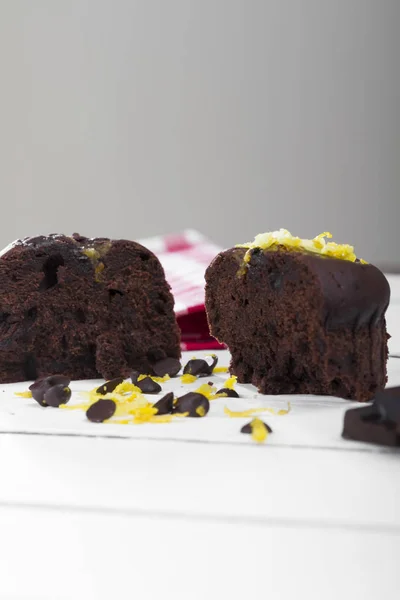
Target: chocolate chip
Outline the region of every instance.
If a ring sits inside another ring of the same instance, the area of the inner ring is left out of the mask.
[[[251,425],[252,421],[242,427],[240,431],[245,434],[251,434],[252,432],[252,427]],[[268,433],[272,433],[272,429],[269,426],[269,425],[262,421],[268,432]]]
[[[152,368],[155,375],[160,377],[164,377],[165,375],[169,375],[171,377],[175,377],[179,372],[181,368],[181,364],[178,359],[174,358],[167,357],[167,358],[161,360],[154,364]]]
[[[396,398],[396,396],[388,396],[384,398],[380,397],[376,400],[375,405],[384,421],[388,421],[397,425],[400,424],[400,397]]]
[[[116,388],[116,387],[122,383],[123,383],[124,379],[122,377],[118,377],[111,380],[107,381],[96,389],[96,393],[103,395],[113,392]]]
[[[43,377],[36,380],[29,388],[32,394],[32,397],[43,407],[47,406],[47,403],[44,402],[44,396],[47,391],[52,387],[56,385],[61,385],[67,387],[70,383],[70,378],[66,376],[62,375],[52,375],[47,377]]]
[[[205,359],[192,359],[188,361],[183,370],[183,374],[190,374],[195,376],[202,377],[211,375],[214,369],[218,362],[218,358],[216,355],[212,355],[212,362],[210,365]]]
[[[203,395],[199,393],[194,392],[190,392],[177,399],[177,401],[174,405],[174,412],[181,413],[189,413],[188,416],[197,418],[205,416],[208,413],[210,406],[208,399]]]
[[[171,414],[173,411],[174,393],[170,392],[166,394],[166,395],[153,405],[153,408],[157,409],[157,415],[160,415]]]
[[[71,390],[69,387],[62,384],[58,384],[49,388],[44,394],[43,400],[46,405],[57,408],[62,404],[67,404],[71,397]]]
[[[107,399],[101,399],[96,402],[89,407],[86,413],[87,418],[92,422],[99,423],[111,418],[114,414],[116,410],[116,404],[113,400]]]
[[[139,371],[133,370],[131,373],[130,377],[133,384],[136,385],[137,382],[140,375]]]
[[[160,385],[149,377],[146,377],[135,383],[135,384],[143,393],[152,394],[156,394],[162,391],[162,389]]]
[[[344,417],[344,422],[342,434],[343,438],[390,446],[400,446],[400,436],[396,430],[396,426],[392,422],[384,420],[374,413],[375,405],[347,410]]]
[[[236,390],[228,388],[221,388],[218,392],[217,390],[217,394],[226,394],[227,397],[232,397],[239,398],[239,395],[236,391]]]

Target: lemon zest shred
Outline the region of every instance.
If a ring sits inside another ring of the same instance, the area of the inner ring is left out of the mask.
[[[244,264],[250,263],[251,257],[251,250],[255,248],[260,248],[264,250],[270,249],[275,250],[279,247],[283,247],[287,249],[296,249],[352,262],[356,261],[356,257],[353,246],[346,244],[340,244],[333,242],[327,242],[326,239],[331,239],[333,235],[329,232],[324,232],[311,239],[304,239],[293,236],[287,229],[281,229],[276,231],[256,235],[254,241],[237,245],[237,247],[247,249],[243,259]],[[359,261],[364,263],[366,261]]]
[[[206,398],[211,399],[212,396],[216,394],[217,389],[215,386],[211,386],[207,384],[203,384],[198,388],[193,391],[197,393],[204,395]]]
[[[268,412],[273,414],[275,413],[274,409],[265,407],[267,408],[262,407],[250,409],[242,411],[231,411],[226,405],[224,408],[224,413],[228,415],[229,417],[234,418],[245,418],[261,412]]]
[[[101,256],[99,252],[94,248],[87,248],[83,250],[82,249],[82,253],[92,260],[98,260],[100,257]]]
[[[197,377],[193,375],[189,374],[185,374],[181,376],[180,379],[183,384],[189,384],[195,382],[197,379]]]
[[[155,376],[148,374],[142,374],[138,376],[138,381],[140,381],[148,377],[149,378],[156,382],[161,383],[165,382],[169,380],[170,380],[170,376],[167,373],[165,376],[161,377]]]
[[[228,372],[229,368],[225,366],[219,366],[221,367],[216,367],[213,369],[213,373],[224,373]]]
[[[14,395],[17,396],[25,398],[32,398],[32,392],[28,390],[29,391],[19,392],[15,392]]]
[[[234,418],[245,418],[261,412],[267,412],[274,415],[281,416],[288,414],[291,410],[291,406],[288,402],[288,409],[283,409],[277,410],[273,408],[269,407],[261,407],[249,409],[242,411],[231,411],[226,405],[224,408],[224,413],[228,415],[229,417]]]
[[[237,376],[233,375],[231,377],[227,379],[224,385],[225,388],[233,390],[235,385],[237,382]]]
[[[206,413],[205,408],[202,406],[198,406],[195,411],[200,417],[204,417]]]
[[[277,415],[282,416],[288,414],[291,410],[291,405],[289,401],[288,404],[288,408],[286,409],[280,409],[277,413]]]
[[[140,388],[135,385],[134,384],[127,381],[124,381],[116,387],[112,393],[115,394],[123,394],[129,392],[135,392],[141,394],[141,392]]]
[[[82,410],[86,411],[93,403],[94,402],[90,403],[82,403],[73,405],[67,404],[62,404],[58,407],[61,409],[66,410]]]
[[[268,431],[264,423],[260,419],[254,418],[250,424],[251,428],[251,436],[253,440],[257,443],[264,443],[268,436]]]

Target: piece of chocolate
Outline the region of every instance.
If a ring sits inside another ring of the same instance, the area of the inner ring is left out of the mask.
[[[210,365],[206,360],[202,359],[192,359],[188,361],[183,370],[183,374],[188,374],[200,377],[210,376],[218,362],[218,357],[215,355],[211,355],[212,361]]]
[[[203,395],[199,393],[194,392],[190,392],[182,396],[176,400],[178,401],[174,404],[174,413],[188,413],[188,417],[195,417],[193,418],[204,417],[208,413],[210,406],[208,399]]]
[[[153,408],[157,409],[157,415],[161,415],[170,414],[173,412],[173,407],[174,395],[171,391],[153,405]]]
[[[121,377],[119,377],[108,381],[103,384],[96,389],[96,393],[103,395],[106,395],[107,393],[111,393],[115,390],[117,386],[121,384],[125,380]]]
[[[100,423],[106,420],[111,418],[114,414],[116,410],[116,404],[113,400],[107,399],[100,399],[89,407],[86,413],[87,418],[92,422],[96,423]]]
[[[46,407],[47,405],[44,401],[44,396],[47,391],[52,387],[56,385],[69,386],[70,382],[70,378],[66,376],[57,374],[46,377],[37,379],[34,383],[29,386],[32,396],[42,407]]]
[[[181,368],[181,364],[179,360],[175,358],[168,357],[155,363],[152,368],[155,375],[160,377],[164,377],[165,375],[169,375],[171,377],[175,377],[179,372]]]
[[[71,397],[71,390],[69,387],[62,384],[58,384],[49,388],[44,394],[43,400],[46,405],[57,408],[62,404],[67,404]]]
[[[137,382],[140,375],[139,371],[133,370],[130,375],[131,380],[134,385],[136,385]]]
[[[144,393],[151,394],[157,394],[162,391],[162,389],[160,385],[149,377],[146,377],[138,381],[134,384]]]
[[[342,435],[344,438],[371,443],[392,446],[400,446],[400,434],[396,429],[395,425],[387,421],[383,421],[380,416],[372,414],[375,409],[369,406],[365,407],[352,409],[346,411],[344,419],[344,423]]]
[[[378,409],[383,420],[389,421],[400,426],[400,386],[386,389],[376,395],[374,404]]]
[[[217,394],[226,394],[227,397],[232,397],[239,398],[239,395],[236,390],[229,388],[221,388],[218,392],[217,390]]]
[[[251,434],[252,432],[252,421],[243,426],[240,431],[245,434]],[[263,421],[262,422],[263,424],[266,428],[269,434],[273,432],[269,425]]]

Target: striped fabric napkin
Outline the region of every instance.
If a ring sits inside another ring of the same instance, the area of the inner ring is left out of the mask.
[[[142,244],[157,255],[165,271],[167,281],[171,286],[175,301],[175,310],[182,337],[182,350],[222,349],[222,346],[215,339],[210,336],[205,310],[204,299],[204,272],[214,257],[220,252],[221,248],[212,243],[196,230],[186,230],[178,234],[161,236],[140,240]]]

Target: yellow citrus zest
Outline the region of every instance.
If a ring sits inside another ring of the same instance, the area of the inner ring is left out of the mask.
[[[193,375],[189,374],[185,374],[181,376],[180,379],[183,384],[189,384],[195,382],[197,379],[197,377]]]
[[[331,232],[324,232],[311,239],[304,239],[293,236],[287,229],[281,229],[276,231],[259,234],[255,237],[255,241],[237,245],[239,247],[248,249],[243,258],[245,264],[249,263],[251,259],[251,250],[255,248],[260,248],[264,250],[275,250],[279,247],[283,247],[289,250],[296,250],[309,252],[352,262],[356,261],[356,257],[353,246],[346,244],[338,244],[334,242],[327,242],[326,239],[332,238]],[[365,264],[365,261],[359,261]]]
[[[269,433],[264,423],[259,419],[255,417],[250,424],[252,430],[251,435],[252,439],[257,443],[264,443],[267,438]]]
[[[233,390],[235,385],[237,382],[237,376],[234,375],[227,379],[224,385],[225,388]]]

